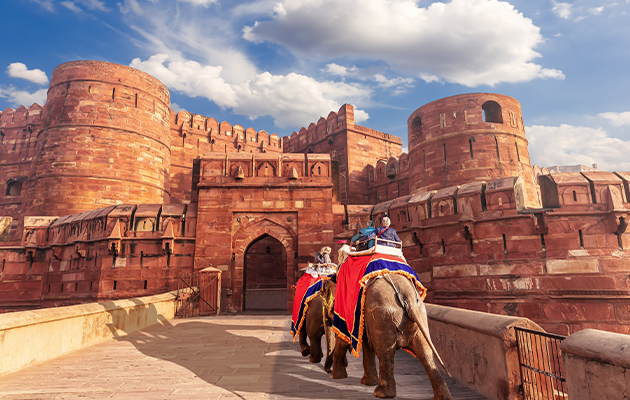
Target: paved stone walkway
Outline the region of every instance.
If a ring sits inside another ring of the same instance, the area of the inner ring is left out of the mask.
[[[0,398],[5,399],[217,399],[373,399],[373,388],[358,384],[362,373],[362,360],[349,356],[348,379],[333,380],[323,370],[323,363],[313,365],[300,355],[298,343],[293,343],[289,330],[290,318],[285,316],[239,315],[231,316],[193,318],[168,321],[165,326],[155,326],[119,339],[100,344],[0,378]],[[428,380],[420,363],[405,352],[399,351],[396,356],[396,376],[398,387],[398,399],[431,399],[433,394]],[[480,400],[485,398],[448,379],[454,399]]]

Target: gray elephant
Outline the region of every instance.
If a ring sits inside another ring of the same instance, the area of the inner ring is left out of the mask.
[[[390,274],[371,281],[365,289],[363,345],[363,358],[364,374],[360,383],[368,386],[377,385],[373,393],[376,397],[391,398],[396,396],[396,385],[394,377],[394,357],[396,349],[404,349],[410,351],[421,361],[431,382],[435,400],[452,400],[450,392],[434,361],[434,354],[444,368],[444,366],[430,338],[425,306],[411,282],[404,276],[397,274]],[[345,356],[350,344],[337,337],[333,358],[332,379],[347,378]],[[336,288],[335,282],[327,280],[321,290],[323,297],[334,299]],[[327,304],[326,315],[332,320],[334,311],[332,304]],[[379,374],[376,367],[375,354],[379,361]]]
[[[331,330],[332,320],[325,323],[324,314],[324,306],[325,302],[320,293],[310,301],[304,317],[304,321],[299,331],[299,342],[302,356],[309,356],[309,361],[313,363],[319,363],[323,356],[321,341],[322,336],[326,336],[327,351],[325,362],[325,371],[330,374],[333,361],[332,352],[335,346],[335,336]]]

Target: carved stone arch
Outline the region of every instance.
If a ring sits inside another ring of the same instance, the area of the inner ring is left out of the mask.
[[[297,251],[297,237],[291,227],[285,225],[274,218],[266,217],[262,217],[254,220],[239,228],[233,236],[232,245],[234,256],[233,269],[232,273],[234,278],[233,284],[234,292],[232,298],[232,305],[241,312],[246,307],[245,290],[246,283],[244,278],[245,266],[245,259],[248,248],[262,237],[266,235],[271,237],[281,243],[286,253],[286,279],[287,301],[286,311],[290,313],[292,304],[291,287],[296,282],[297,276],[297,264],[293,254]]]
[[[313,165],[312,165],[309,176],[320,177],[327,177],[328,175],[328,169],[327,165],[322,162],[318,162]]]
[[[244,232],[248,231],[252,229],[257,225],[261,225],[265,221],[267,221],[281,229],[288,231],[295,244],[297,241],[297,234],[291,227],[286,225],[281,221],[273,217],[266,216],[264,217],[260,217],[253,220],[240,227],[233,235],[232,245],[233,249],[236,249],[236,245],[238,238],[244,236]],[[252,240],[258,237],[259,236],[255,236]],[[249,237],[253,236],[250,233]]]
[[[270,163],[266,161],[265,162],[260,164],[257,169],[256,174],[259,177],[271,177],[276,176],[276,168]]]

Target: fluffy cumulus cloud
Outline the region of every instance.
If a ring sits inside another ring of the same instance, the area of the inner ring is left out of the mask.
[[[392,94],[396,95],[406,92],[409,88],[413,88],[415,80],[412,78],[407,78],[399,77],[389,78],[379,71],[383,68],[376,69],[378,71],[372,70],[360,69],[355,66],[347,67],[334,63],[330,63],[321,71],[333,76],[344,78],[352,78],[364,81],[372,81],[382,88],[391,90]]]
[[[46,74],[43,70],[37,69],[29,70],[25,64],[17,62],[9,64],[6,71],[8,75],[15,78],[19,78],[23,79],[39,84],[44,84],[48,83],[48,79]]]
[[[19,90],[12,86],[4,87],[0,86],[0,97],[8,99],[8,101],[12,106],[16,107],[21,105],[25,105],[29,106],[35,103],[42,105],[45,103],[47,95],[47,89],[40,89],[34,92],[31,92],[23,90]]]
[[[608,112],[604,113],[597,114],[604,118],[610,121],[613,126],[618,127],[626,125],[630,125],[630,112],[623,112],[619,113],[613,112]]]
[[[321,116],[325,116],[332,110],[338,109],[343,102],[353,102],[368,98],[372,92],[360,85],[326,81],[321,82],[307,76],[295,73],[284,75],[274,75],[268,72],[258,73],[246,80],[237,83],[227,82],[222,76],[223,70],[221,66],[202,65],[198,62],[187,60],[177,60],[168,62],[169,56],[165,54],[155,54],[145,61],[137,58],[132,61],[130,66],[144,71],[154,76],[170,88],[192,97],[204,97],[224,108],[231,108],[234,113],[247,116],[252,119],[262,116],[273,116],[276,126],[281,128],[303,124],[307,121],[315,121]],[[358,120],[367,120],[367,113],[358,109]]]
[[[614,171],[630,171],[630,160],[627,156],[630,152],[630,142],[609,136],[607,132],[601,128],[594,128],[564,124],[559,126],[548,126],[534,125],[526,128],[529,142],[529,151],[532,165],[537,164],[541,166],[582,164],[589,166],[596,162],[599,169]]]
[[[284,46],[303,59],[334,60],[342,57],[373,60],[385,63],[398,72],[417,76],[428,82],[442,80],[472,87],[485,84],[492,85],[502,82],[516,82],[542,78],[564,79],[563,73],[555,69],[546,69],[533,61],[540,56],[534,49],[544,41],[540,29],[508,3],[494,0],[453,0],[448,3],[437,2],[422,8],[417,0],[347,0],[340,2],[333,0],[284,0],[274,6],[274,13],[270,20],[262,20],[244,28],[242,37],[253,42],[271,42]]]

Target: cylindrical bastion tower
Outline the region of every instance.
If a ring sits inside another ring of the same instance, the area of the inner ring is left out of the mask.
[[[60,216],[99,208],[114,204],[169,203],[170,153],[169,111],[170,97],[168,89],[155,78],[143,72],[126,66],[98,61],[76,61],[58,65],[53,72],[43,115],[43,129],[38,139],[38,152],[26,187],[27,193],[23,215]]]
[[[487,93],[474,93],[453,96],[434,101],[419,108],[411,114],[408,120],[408,139],[411,164],[410,191],[427,191],[479,181],[518,176],[522,177],[526,194],[526,207],[531,208],[540,207],[528,153],[528,144],[525,134],[520,104],[516,99],[503,95]]]

